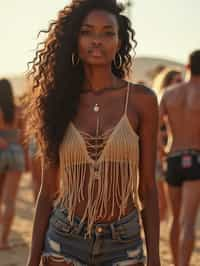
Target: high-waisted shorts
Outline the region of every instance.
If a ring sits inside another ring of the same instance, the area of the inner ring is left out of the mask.
[[[17,143],[9,143],[7,147],[3,149],[0,149],[0,174],[3,173],[17,171],[21,172],[24,171],[25,167],[25,160],[24,153],[23,149],[21,145]]]
[[[89,266],[93,265],[98,266],[120,266],[131,265],[144,262],[143,246],[143,242],[140,235],[140,226],[138,212],[136,209],[125,217],[111,223],[98,223],[93,226],[91,237],[86,237],[86,223],[80,223],[80,218],[75,216],[73,224],[72,226],[67,219],[67,213],[66,209],[58,207],[53,210],[49,220],[48,228],[46,232],[43,250],[42,259],[44,265],[48,260],[56,262],[64,262],[71,263],[75,266]]]

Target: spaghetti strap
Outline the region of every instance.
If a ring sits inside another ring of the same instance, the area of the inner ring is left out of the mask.
[[[128,103],[129,97],[130,86],[130,82],[128,82],[127,88],[126,99],[125,104],[125,108],[124,113],[127,114]]]
[[[110,131],[101,133],[97,136],[93,136],[85,132],[78,130],[71,120],[70,124],[59,149],[60,172],[60,176],[63,183],[61,190],[55,204],[61,204],[61,207],[66,208],[68,212],[68,220],[73,225],[78,203],[82,201],[86,202],[84,211],[81,218],[81,223],[86,223],[86,237],[91,237],[93,232],[94,226],[99,219],[112,218],[115,214],[115,209],[119,209],[118,218],[125,216],[129,201],[132,197],[133,204],[138,210],[142,209],[138,191],[139,177],[138,171],[139,167],[139,142],[138,137],[129,121],[126,113],[128,107],[130,84],[128,83],[124,89],[123,98],[123,108],[125,112],[115,126]],[[98,190],[95,189],[98,185]],[[87,183],[87,189],[85,186]]]

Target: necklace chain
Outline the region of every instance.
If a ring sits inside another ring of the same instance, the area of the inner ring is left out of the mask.
[[[97,115],[96,124],[96,129],[95,148],[94,146],[95,150],[95,160],[97,163],[98,157],[98,145],[100,129],[100,118],[99,114],[100,110],[100,106],[97,104],[95,104],[93,108],[93,110],[96,114]],[[98,165],[95,162],[94,167],[94,179],[96,180],[100,180],[100,176],[99,169]]]

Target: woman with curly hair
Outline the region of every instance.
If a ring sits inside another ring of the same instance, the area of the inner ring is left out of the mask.
[[[32,74],[33,82],[32,99],[29,108],[29,133],[37,137],[42,160],[42,183],[37,203],[32,239],[32,243],[27,266],[38,266],[42,257],[43,265],[63,266],[68,265],[144,265],[144,258],[139,219],[140,210],[144,227],[147,250],[147,266],[160,266],[159,255],[159,224],[157,198],[154,176],[156,152],[157,115],[158,117],[156,97],[151,90],[141,85],[135,85],[125,81],[124,77],[128,75],[132,59],[130,54],[135,34],[127,17],[122,14],[123,7],[114,0],[76,0],[59,12],[58,19],[50,25],[47,38],[43,47],[38,51],[34,61]]]
[[[25,168],[25,157],[24,150],[22,144],[22,127],[21,110],[15,105],[12,84],[6,79],[1,79],[0,82],[0,223],[1,227],[0,240],[0,249],[8,249],[10,246],[8,239],[15,211],[15,205],[17,192],[20,179],[21,175]]]

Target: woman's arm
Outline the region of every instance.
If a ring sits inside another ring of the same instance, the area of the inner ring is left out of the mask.
[[[160,160],[163,161],[166,155],[166,147],[170,146],[169,145],[169,130],[167,126],[167,110],[165,102],[165,94],[164,94],[161,101],[159,109],[159,128],[158,141],[159,139],[158,146],[160,156]]]
[[[143,87],[141,90],[139,99],[139,116],[140,114],[139,120],[140,152],[140,175],[139,194],[143,204],[144,209],[142,211],[142,219],[145,235],[146,244],[147,250],[147,266],[160,266],[159,249],[159,216],[158,205],[157,192],[155,180],[155,170],[157,138],[158,122],[158,111],[157,98],[150,89]]]
[[[0,149],[4,149],[7,148],[8,144],[8,142],[2,137],[0,137]],[[3,121],[3,114],[0,108],[0,129],[2,129],[4,124]]]
[[[41,187],[37,201],[33,227],[32,237],[32,241],[31,245],[28,259],[27,264],[27,266],[39,266],[40,264],[41,256],[43,245],[45,234],[48,224],[49,216],[52,209],[53,203],[53,201],[56,197],[59,190],[59,186],[58,171],[56,168],[45,167],[45,162],[42,166],[42,182]]]
[[[16,125],[19,130],[19,143],[20,143],[22,147],[24,152],[25,166],[25,171],[29,171],[30,170],[29,163],[28,143],[26,141],[26,137],[25,133],[26,129],[26,122],[24,117],[23,116],[23,111],[22,107],[16,107]]]

